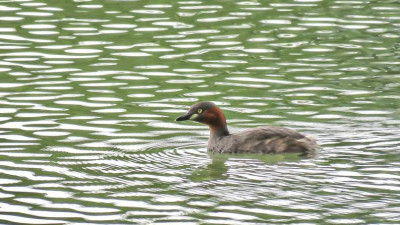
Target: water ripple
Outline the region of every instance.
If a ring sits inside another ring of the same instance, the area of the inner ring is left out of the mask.
[[[296,0],[292,2],[260,2],[250,1],[205,3],[201,1],[185,1],[173,3],[147,3],[140,1],[79,1],[75,4],[52,1],[5,1],[0,4],[0,72],[2,76],[0,87],[0,156],[0,205],[0,223],[51,224],[107,224],[114,223],[155,224],[161,223],[178,224],[307,224],[338,223],[343,224],[398,223],[398,187],[400,183],[398,157],[399,133],[398,98],[398,33],[399,7],[393,2]],[[206,148],[209,132],[206,126],[189,122],[177,123],[173,119],[184,113],[193,102],[213,100],[225,111],[231,131],[267,124],[286,126],[315,137],[322,146],[320,154],[314,158],[300,158],[292,155],[234,156],[207,154]]]

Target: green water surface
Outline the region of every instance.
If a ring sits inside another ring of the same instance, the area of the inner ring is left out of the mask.
[[[400,224],[400,218],[400,115],[400,5],[398,1],[334,0],[250,1],[170,1],[116,0],[0,0],[0,224],[246,224]],[[262,125],[286,126],[315,137],[323,149],[315,158],[303,158],[293,155],[215,155],[207,153],[208,127],[192,122],[177,123],[173,120],[197,101],[212,101],[224,109],[231,132]]]

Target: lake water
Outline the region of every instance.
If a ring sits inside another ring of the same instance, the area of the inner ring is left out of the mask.
[[[334,0],[248,1],[188,1],[96,0],[55,1],[47,0],[0,0],[0,224],[305,224],[400,224],[400,5],[398,1]],[[190,122],[177,123],[173,120],[197,101],[213,101],[225,111],[231,132],[267,124],[289,127],[316,138],[322,149],[317,157],[303,159],[293,155],[208,155],[206,148],[209,132],[206,126]]]

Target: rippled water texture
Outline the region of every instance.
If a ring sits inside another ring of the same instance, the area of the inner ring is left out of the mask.
[[[334,0],[252,1],[209,1],[73,0],[0,0],[0,224],[316,224],[400,224],[400,218],[400,102],[400,5],[398,1]],[[216,156],[207,154],[206,147],[208,132],[206,127],[190,122],[178,123],[173,120],[196,101],[214,100],[225,111],[231,131],[267,124],[286,126],[317,138],[323,149],[316,158],[301,158],[291,155]]]

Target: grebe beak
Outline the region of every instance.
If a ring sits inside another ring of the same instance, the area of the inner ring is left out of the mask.
[[[188,113],[186,114],[181,116],[175,119],[175,121],[179,121],[192,120],[196,119],[198,116],[198,114],[194,113],[195,114]]]
[[[175,121],[182,121],[189,120],[191,116],[190,114],[187,114],[183,115],[175,119]]]

